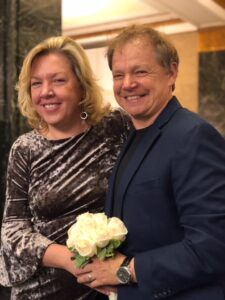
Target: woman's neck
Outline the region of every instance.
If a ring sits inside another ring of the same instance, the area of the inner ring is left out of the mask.
[[[80,123],[75,126],[68,128],[62,128],[54,126],[48,126],[48,128],[39,132],[46,138],[50,140],[57,140],[69,138],[80,134],[85,131],[90,127],[86,121],[81,121]]]

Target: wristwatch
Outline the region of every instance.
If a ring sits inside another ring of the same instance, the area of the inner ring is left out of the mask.
[[[129,266],[129,264],[131,260],[131,258],[126,257],[123,261],[116,274],[118,281],[122,284],[128,285],[132,282],[131,273]]]

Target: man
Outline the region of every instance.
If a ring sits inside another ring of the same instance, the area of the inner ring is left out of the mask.
[[[128,229],[127,238],[115,259],[109,259],[102,261],[95,259],[78,274],[78,281],[94,288],[110,285],[118,287],[118,300],[143,300],[167,298],[173,300],[215,300],[225,299],[225,140],[212,126],[195,114],[183,108],[173,94],[178,70],[179,59],[176,49],[162,36],[156,31],[143,24],[127,28],[112,41],[107,53],[109,65],[113,75],[115,97],[121,107],[129,113],[136,129],[126,144],[112,175],[106,206],[106,211],[109,216],[117,216],[123,220]]]

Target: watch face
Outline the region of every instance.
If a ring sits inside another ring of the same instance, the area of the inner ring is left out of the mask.
[[[128,268],[126,267],[120,267],[118,271],[117,272],[117,277],[120,283],[125,284],[126,284],[130,283],[131,277],[131,275]]]

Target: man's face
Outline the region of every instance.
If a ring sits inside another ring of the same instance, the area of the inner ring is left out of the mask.
[[[177,73],[177,65],[171,65],[171,71],[165,70],[159,63],[154,49],[150,43],[146,38],[139,38],[128,42],[115,50],[113,56],[112,63],[113,85],[115,97],[119,105],[131,115],[135,127],[138,129],[151,125],[172,97],[172,86],[175,82]]]

